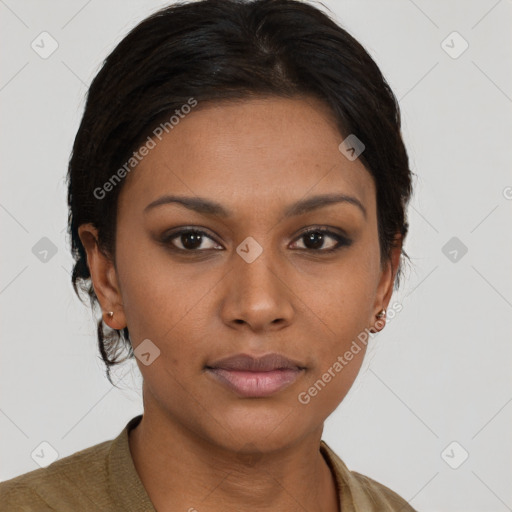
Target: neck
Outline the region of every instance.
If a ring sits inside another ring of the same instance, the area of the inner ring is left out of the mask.
[[[196,509],[210,512],[240,510],[262,511],[277,510],[284,512],[302,510],[316,510],[324,512],[339,512],[339,503],[334,478],[328,465],[319,450],[323,426],[295,444],[264,453],[249,447],[239,452],[224,448],[194,434],[169,419],[145,414],[138,425],[129,434],[129,444],[136,469],[157,512],[170,512]]]

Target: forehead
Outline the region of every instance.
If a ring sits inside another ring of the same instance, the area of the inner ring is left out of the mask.
[[[120,200],[142,210],[149,203],[163,194],[181,194],[214,198],[228,207],[264,205],[268,206],[291,202],[309,194],[340,192],[356,196],[371,213],[375,199],[373,178],[358,159],[350,161],[337,149],[343,138],[326,106],[315,98],[277,98],[273,97],[200,104],[187,115],[181,117],[175,126],[159,140],[154,138],[156,144],[129,175],[123,187]]]

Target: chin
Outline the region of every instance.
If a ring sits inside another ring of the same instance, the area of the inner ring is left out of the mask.
[[[300,409],[284,405],[280,406],[275,403],[271,404],[264,404],[262,399],[257,407],[247,407],[241,404],[226,411],[217,410],[215,425],[219,427],[216,433],[216,442],[223,448],[241,452],[258,450],[262,452],[266,452],[280,449],[299,440],[318,426],[317,422],[307,421],[308,419]]]

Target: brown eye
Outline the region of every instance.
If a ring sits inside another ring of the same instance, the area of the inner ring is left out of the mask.
[[[318,252],[330,252],[335,251],[344,246],[349,246],[352,242],[347,238],[330,230],[323,228],[314,228],[302,233],[298,239],[303,241],[304,247],[297,247],[300,249],[312,250]]]
[[[163,240],[164,243],[169,244],[178,250],[193,252],[197,252],[210,249],[217,249],[219,246],[214,240],[203,231],[187,228],[189,229],[183,229],[166,236]]]

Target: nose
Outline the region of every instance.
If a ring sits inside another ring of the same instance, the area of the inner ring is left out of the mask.
[[[285,275],[282,268],[273,261],[269,251],[264,250],[257,259],[249,263],[236,253],[233,254],[232,270],[227,274],[224,284],[221,314],[223,321],[232,328],[250,329],[255,332],[279,330],[291,324],[294,314],[292,285],[286,281],[290,278]]]

